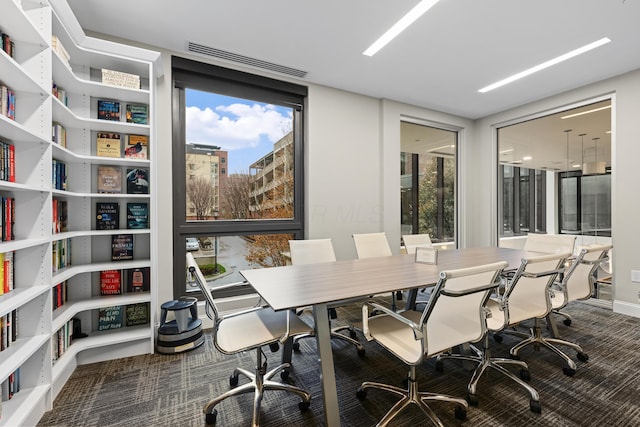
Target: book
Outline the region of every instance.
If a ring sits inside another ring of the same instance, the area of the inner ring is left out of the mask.
[[[133,234],[120,234],[116,235],[112,235],[111,257],[112,261],[133,260],[133,253],[134,245]]]
[[[129,135],[127,139],[127,146],[125,149],[125,158],[146,159],[148,158],[148,136],[144,135]]]
[[[123,306],[111,306],[98,309],[98,331],[108,330],[113,329],[117,329],[122,327],[123,315]]]
[[[117,158],[121,157],[121,141],[120,134],[116,133],[98,132],[96,138],[96,155],[100,157],[113,157]]]
[[[105,120],[116,121],[120,121],[120,101],[104,100],[98,100],[97,103],[98,119]]]
[[[97,170],[97,189],[98,193],[121,193],[122,189],[122,181],[121,170],[119,167],[111,166],[99,166]]]
[[[121,272],[120,270],[105,270],[100,272],[100,295],[119,295],[122,293]]]
[[[126,179],[127,183],[127,194],[149,194],[149,181],[148,170],[143,168],[137,168],[133,169],[127,169]]]
[[[127,292],[131,293],[144,292],[148,292],[150,289],[150,267],[140,268],[127,270]]]
[[[52,230],[53,234],[67,231],[67,218],[68,214],[67,201],[58,199],[52,199]]]
[[[127,229],[144,229],[149,228],[148,203],[144,202],[128,202],[127,205]]]
[[[140,76],[133,74],[112,70],[103,68],[101,69],[102,79],[102,84],[114,86],[123,87],[134,89],[140,89]]]
[[[149,314],[149,310],[150,304],[146,302],[142,303],[139,303],[127,305],[125,309],[126,322],[126,326],[132,326],[148,324],[150,319]]]
[[[125,111],[126,109],[126,123],[142,124],[148,124],[148,106],[145,104],[126,104]]]
[[[96,230],[110,230],[119,229],[119,202],[96,202]]]

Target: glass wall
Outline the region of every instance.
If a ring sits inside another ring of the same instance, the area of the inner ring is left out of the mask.
[[[454,243],[456,239],[456,156],[457,136],[456,132],[408,122],[402,122],[401,127],[401,208],[402,234],[429,234],[433,243]]]

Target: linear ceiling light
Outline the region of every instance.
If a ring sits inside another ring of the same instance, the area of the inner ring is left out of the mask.
[[[609,38],[606,37],[601,39],[567,53],[533,67],[497,82],[478,90],[479,92],[484,93],[502,86],[557,64],[601,46],[610,42]]]
[[[375,54],[398,35],[440,0],[422,0],[411,10],[362,53],[367,56],[372,56]]]
[[[611,104],[607,106],[601,107],[581,112],[568,115],[560,117],[562,118],[560,119],[566,119],[583,115],[611,108]]]

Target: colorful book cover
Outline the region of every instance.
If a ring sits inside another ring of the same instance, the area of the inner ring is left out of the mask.
[[[96,230],[108,230],[119,229],[119,202],[96,202]]]
[[[127,146],[125,149],[125,158],[148,159],[148,142],[149,138],[145,135],[128,135],[128,141]]]
[[[139,168],[134,169],[127,169],[127,194],[149,194],[149,173],[147,169]]]
[[[108,307],[103,307],[98,310],[98,331],[108,330],[113,329],[117,329],[122,327],[123,319],[123,306],[112,306]]]
[[[126,326],[134,326],[148,324],[150,319],[149,312],[150,303],[140,303],[127,305],[125,309],[126,313]]]
[[[105,120],[116,121],[120,121],[120,102],[116,101],[108,100],[97,100],[98,119]]]
[[[100,272],[100,295],[120,295],[122,292],[121,274],[120,270],[105,270]]]
[[[121,157],[121,139],[120,134],[116,133],[104,132],[98,132],[96,138],[96,155],[100,157],[112,157],[117,158]]]
[[[97,170],[97,189],[98,193],[122,193],[122,173],[120,167],[108,166],[99,166]]]
[[[126,122],[130,123],[141,124],[148,124],[148,106],[145,104],[126,104]]]
[[[144,268],[140,268],[127,270],[127,292],[131,293],[144,292],[148,292],[150,289],[150,270],[149,266]]]
[[[144,229],[149,228],[148,203],[144,202],[131,202],[127,204],[127,229]]]
[[[119,234],[117,235],[112,235],[112,252],[111,250],[112,257],[112,261],[133,260],[133,251],[134,247],[133,234]]]

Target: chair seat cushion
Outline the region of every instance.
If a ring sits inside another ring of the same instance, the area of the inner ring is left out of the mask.
[[[423,356],[422,351],[421,341],[415,339],[411,328],[407,325],[389,315],[384,314],[369,318],[369,331],[376,341],[392,353],[409,364],[414,364],[419,362]],[[400,315],[416,323],[420,322],[421,313],[414,311],[406,311],[400,314]]]
[[[281,338],[286,333],[286,316],[290,314],[290,325],[289,336],[306,333],[310,333],[314,330],[293,313],[286,311],[275,311],[270,308],[266,307],[259,310],[224,319],[219,324],[216,339],[217,345],[222,352],[233,353],[271,343]]]
[[[503,329],[505,325],[505,315],[504,311],[500,310],[500,303],[493,299],[489,299],[486,306],[490,313],[486,320],[488,330],[493,331],[499,331]]]

